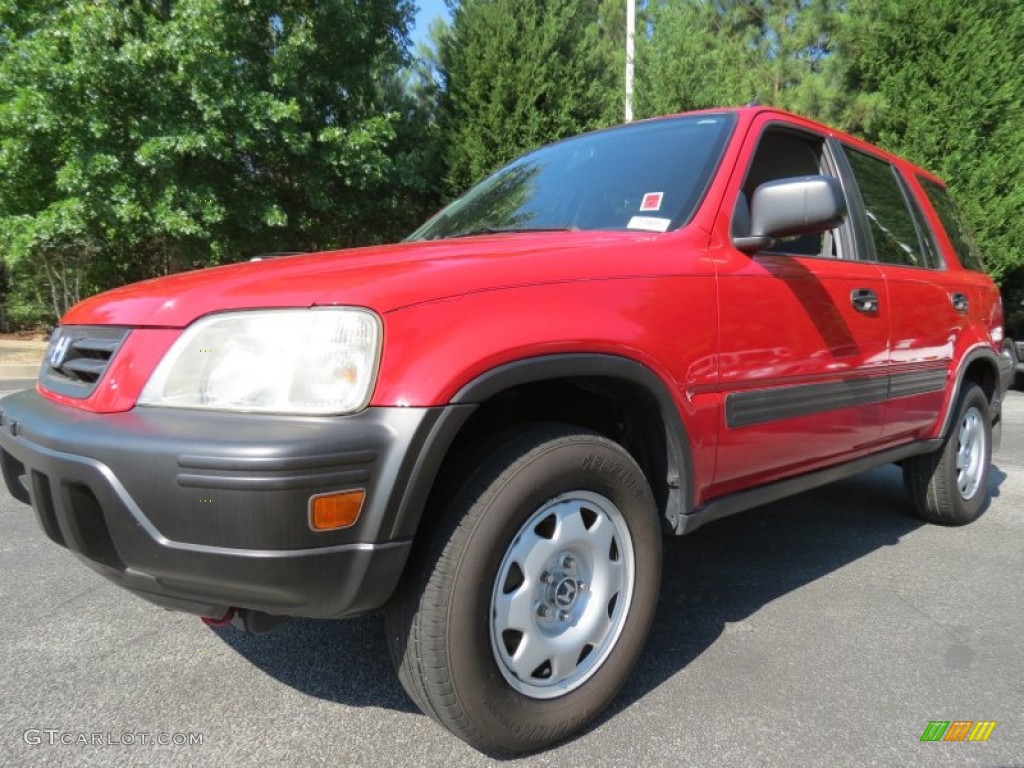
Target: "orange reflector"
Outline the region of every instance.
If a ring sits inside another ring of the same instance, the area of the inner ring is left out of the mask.
[[[361,511],[365,496],[365,490],[356,490],[315,496],[310,498],[310,525],[315,530],[333,530],[346,528],[352,526],[357,520]]]

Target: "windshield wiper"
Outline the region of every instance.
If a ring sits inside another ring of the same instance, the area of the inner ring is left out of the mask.
[[[451,239],[482,235],[491,234],[529,233],[552,232],[560,232],[579,231],[579,228],[574,226],[564,226],[560,227],[544,227],[520,228],[510,227],[506,228],[494,227],[482,227],[460,232],[453,234],[445,234],[442,239]]]

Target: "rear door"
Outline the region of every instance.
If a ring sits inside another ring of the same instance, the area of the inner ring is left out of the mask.
[[[859,195],[862,207],[864,241],[861,246],[871,251],[867,257],[876,259],[885,280],[885,302],[890,314],[889,389],[882,437],[888,441],[898,442],[928,433],[935,424],[943,404],[957,341],[970,316],[970,296],[958,285],[961,281],[947,270],[921,210],[908,185],[896,166],[883,157],[855,147],[844,146],[842,151],[852,173],[851,193]]]

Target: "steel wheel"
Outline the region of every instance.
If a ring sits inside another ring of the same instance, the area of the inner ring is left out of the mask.
[[[972,498],[977,491],[985,473],[983,464],[986,435],[982,417],[977,408],[972,407],[967,410],[961,421],[958,433],[958,443],[956,455],[957,484],[961,497],[966,500]]]
[[[542,506],[520,529],[502,560],[491,596],[491,645],[497,664],[507,682],[517,691],[532,698],[547,699],[565,694],[585,683],[604,662],[621,633],[632,596],[635,567],[632,541],[621,513],[609,499],[591,492],[577,491],[561,495]]]

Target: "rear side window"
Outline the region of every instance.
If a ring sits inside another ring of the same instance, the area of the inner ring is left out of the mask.
[[[960,211],[946,188],[928,179],[918,178],[952,244],[959,261],[966,269],[981,272],[985,271],[980,252],[975,243]]]
[[[847,147],[845,151],[853,170],[869,222],[876,257],[879,262],[914,267],[937,269],[941,266],[938,257],[918,225],[909,207],[904,187],[892,165],[885,161]]]

